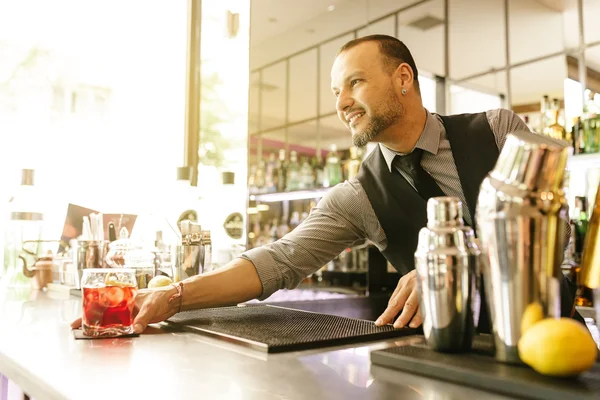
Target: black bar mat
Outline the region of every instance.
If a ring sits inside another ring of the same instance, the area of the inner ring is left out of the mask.
[[[407,328],[396,329],[391,326],[376,327],[373,322],[357,319],[292,309],[269,305],[258,305],[216,308],[184,312],[175,315],[167,321],[186,330],[219,338],[269,353],[292,351],[385,339],[414,334],[416,330]]]
[[[543,400],[600,399],[600,364],[596,364],[593,368],[577,378],[569,379],[546,377],[525,366],[503,364],[495,361],[493,357],[492,335],[480,335],[475,338],[472,353],[452,354],[436,352],[428,348],[424,341],[371,352],[370,357],[373,364],[392,368],[477,388],[522,398]]]

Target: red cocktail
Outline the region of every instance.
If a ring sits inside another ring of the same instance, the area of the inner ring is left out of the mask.
[[[135,295],[137,291],[135,283],[135,274],[133,270],[90,269],[84,271],[84,278],[82,283],[83,311],[82,325],[84,334],[88,336],[114,336],[132,333],[133,313]]]

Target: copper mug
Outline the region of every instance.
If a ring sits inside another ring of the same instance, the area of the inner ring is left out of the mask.
[[[52,277],[53,257],[50,251],[48,255],[37,258],[31,269],[27,264],[27,262],[24,256],[18,256],[23,262],[23,273],[27,278],[32,278],[31,283],[34,290],[41,290],[47,287],[47,285],[53,281]]]
[[[37,257],[37,253],[30,249],[30,244],[34,243],[38,246],[43,243],[62,243],[58,240],[27,240],[23,242],[22,248],[23,254],[18,256],[23,262],[22,272],[26,277],[31,278],[31,284],[34,290],[41,290],[47,287],[48,284],[53,282],[53,273],[54,257],[52,251],[49,250],[45,256]],[[28,260],[36,259],[31,267],[28,264]]]

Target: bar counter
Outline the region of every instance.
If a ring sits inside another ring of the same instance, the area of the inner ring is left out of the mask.
[[[277,354],[267,354],[196,334],[169,331],[157,325],[151,326],[141,337],[97,340],[75,340],[68,324],[81,313],[81,298],[54,292],[0,290],[0,373],[16,384],[28,395],[36,400],[81,399],[251,399],[435,399],[508,399],[506,397],[369,364],[369,351],[416,339],[409,337],[360,345],[351,345]]]

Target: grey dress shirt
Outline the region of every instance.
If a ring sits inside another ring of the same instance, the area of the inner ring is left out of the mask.
[[[263,292],[260,299],[266,299],[277,290],[285,288],[291,289],[297,287],[305,277],[313,273],[337,256],[346,248],[365,239],[369,240],[382,252],[388,244],[385,233],[380,224],[360,182],[355,178],[333,187],[311,211],[307,219],[294,230],[276,242],[247,251],[241,256],[254,264],[262,284]],[[432,176],[444,193],[450,196],[456,196],[462,200],[465,221],[470,224],[472,219],[467,206],[445,129],[439,116],[427,112],[426,124],[416,146],[424,150],[421,162],[422,167]],[[505,109],[496,109],[485,112],[499,150],[501,151],[508,133],[519,130],[528,130],[526,124],[512,111]],[[392,161],[397,153],[380,144],[385,159],[392,174]]]

